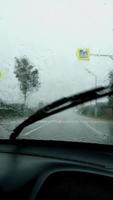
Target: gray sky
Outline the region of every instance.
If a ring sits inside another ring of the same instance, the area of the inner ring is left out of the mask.
[[[29,58],[34,65],[40,69],[40,77],[42,85],[38,93],[33,93],[29,99],[30,104],[37,104],[38,101],[42,100],[46,102],[64,96],[88,89],[94,86],[94,78],[84,69],[87,68],[97,75],[99,85],[104,83],[107,76],[108,71],[113,68],[113,61],[108,58],[103,58],[91,57],[90,61],[78,61],[75,53],[77,48],[90,48],[91,53],[113,54],[113,0],[59,0],[0,0],[0,69],[4,69],[5,73],[5,78],[0,81],[0,89],[1,97],[10,101],[16,102],[22,100],[22,96],[19,90],[19,85],[13,73],[14,69],[14,57],[17,56],[19,57],[25,55]]]

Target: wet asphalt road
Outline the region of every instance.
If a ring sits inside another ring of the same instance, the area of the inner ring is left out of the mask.
[[[79,141],[85,142],[96,143],[113,144],[113,123],[112,121],[108,121],[90,118],[80,115],[79,115],[72,109],[71,109],[45,119],[39,122],[34,123],[34,124],[27,127],[23,130],[19,138],[31,139],[58,140]],[[1,121],[0,124],[0,138],[8,138],[8,137],[10,133],[16,125],[20,123],[23,119],[19,120],[13,120]]]

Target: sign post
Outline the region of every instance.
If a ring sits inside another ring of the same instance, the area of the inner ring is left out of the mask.
[[[79,60],[84,60],[89,61],[90,59],[90,49],[88,48],[82,48],[84,49],[78,48],[76,52],[76,55]]]
[[[3,80],[5,75],[5,73],[1,68],[0,70],[0,80]]]
[[[90,50],[91,49],[87,48],[82,49],[78,48],[76,54],[78,59],[80,60],[84,60],[89,61],[90,59],[90,54],[91,56],[90,51]],[[87,72],[94,77],[95,83],[95,89],[97,86],[97,78],[96,74],[93,73],[93,72],[86,68]],[[97,98],[95,101],[95,117],[97,117]]]

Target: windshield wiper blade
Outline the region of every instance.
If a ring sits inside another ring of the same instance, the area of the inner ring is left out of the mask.
[[[26,126],[30,125],[35,122],[43,119],[50,116],[55,114],[57,113],[73,107],[89,101],[101,98],[106,96],[110,96],[113,95],[113,90],[112,90],[108,87],[99,87],[94,89],[86,91],[87,92],[78,93],[78,94],[67,97],[65,97],[53,102],[42,108],[36,112],[23,122],[16,127],[13,131],[10,136],[10,139],[16,139],[16,138]]]

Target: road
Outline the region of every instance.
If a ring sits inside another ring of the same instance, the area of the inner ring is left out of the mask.
[[[78,141],[94,143],[98,143],[113,144],[113,122],[111,121],[99,120],[91,118],[86,117],[81,115],[78,115],[72,108],[71,110],[65,111],[45,119],[39,122],[37,122],[25,128],[20,135],[20,138],[33,139],[63,140],[74,141]],[[24,119],[20,119],[22,120],[6,121],[1,122],[0,127],[0,138],[8,138],[9,134],[17,124],[18,124]]]

